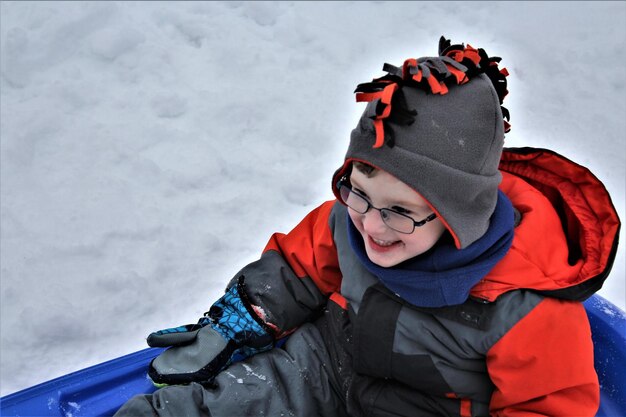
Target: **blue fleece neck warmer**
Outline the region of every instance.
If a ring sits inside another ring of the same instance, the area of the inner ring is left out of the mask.
[[[366,253],[362,237],[349,218],[348,225],[348,235],[351,246],[364,266],[382,282],[390,290],[413,305],[420,307],[441,307],[461,304],[468,299],[471,288],[479,282],[496,264],[506,254],[512,243],[514,232],[514,211],[511,203],[504,193],[498,191],[497,205],[491,218],[488,230],[482,237],[464,249],[456,249],[452,241],[444,238],[427,252],[391,268],[381,267],[371,262]]]

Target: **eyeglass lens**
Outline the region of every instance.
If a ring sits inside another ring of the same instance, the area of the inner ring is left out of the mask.
[[[409,234],[413,232],[414,228],[414,220],[407,216],[388,209],[375,209],[380,212],[381,218],[387,226],[399,232]],[[340,194],[343,201],[348,207],[361,214],[365,214],[370,208],[374,208],[368,200],[364,197],[355,192],[349,187],[345,185],[340,185]]]

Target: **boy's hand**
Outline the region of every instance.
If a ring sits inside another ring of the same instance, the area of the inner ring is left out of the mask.
[[[256,319],[245,301],[241,296],[243,282],[241,281],[233,286],[211,307],[210,311],[195,324],[157,331],[149,335],[147,339],[148,345],[152,347],[171,347],[153,360],[149,367],[148,375],[156,385],[186,384],[192,382],[211,382],[215,376],[232,362],[272,348],[275,340]]]

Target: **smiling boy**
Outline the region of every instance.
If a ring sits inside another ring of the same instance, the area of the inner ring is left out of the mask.
[[[551,151],[527,148],[503,150],[506,109],[500,108],[506,92],[505,71],[498,68],[499,60],[469,46],[451,44],[442,37],[438,56],[406,60],[402,67],[385,66],[388,75],[357,86],[357,100],[369,102],[352,135],[344,162],[331,179],[336,200],[324,203],[304,218],[289,234],[274,233],[259,260],[243,268],[229,284],[225,294],[198,323],[152,333],[147,340],[151,346],[172,346],[153,361],[148,374],[157,383],[170,385],[152,394],[133,398],[116,415],[209,416],[271,415],[320,416],[476,416],[563,415],[594,416],[599,404],[599,384],[594,368],[590,327],[581,302],[599,288],[609,272],[615,256],[620,222],[605,188],[589,171]]]

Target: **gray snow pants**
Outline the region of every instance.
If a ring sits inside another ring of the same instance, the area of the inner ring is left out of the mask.
[[[217,387],[210,389],[198,384],[165,387],[149,395],[142,395],[132,398],[116,413],[114,417],[133,416],[191,417],[201,416],[222,417],[245,416],[304,416],[343,417],[347,415],[342,397],[341,390],[328,353],[317,327],[311,324],[305,324],[289,337],[288,341],[283,347],[259,354],[232,365],[217,376],[215,380]]]

